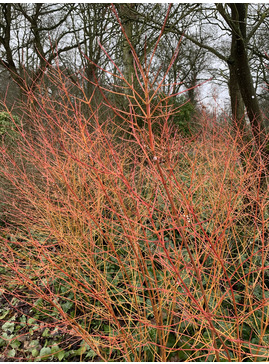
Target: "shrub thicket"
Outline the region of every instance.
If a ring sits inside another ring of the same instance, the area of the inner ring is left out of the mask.
[[[114,116],[103,118],[97,105],[91,105],[91,100],[78,98],[71,93],[62,71],[55,69],[49,75],[58,88],[57,101],[42,92],[30,95],[31,100],[24,112],[30,130],[26,134],[22,122],[16,148],[11,151],[2,147],[0,174],[14,187],[11,191],[1,189],[1,193],[9,225],[1,229],[1,302],[8,301],[10,306],[0,311],[1,329],[0,347],[3,356],[31,360],[67,360],[76,355],[87,361],[255,361],[268,359],[269,331],[269,301],[268,192],[259,188],[263,165],[253,167],[253,161],[250,154],[246,154],[242,165],[245,150],[240,138],[225,121],[221,126],[213,119],[204,119],[199,135],[187,138],[169,126],[170,113],[166,97],[156,109],[151,103],[152,97],[158,95],[163,79],[156,85],[150,83],[150,63],[142,67],[134,52],[134,59],[144,96],[129,84],[130,94],[122,93],[129,103],[127,109],[120,109],[111,102],[105,90],[104,102]],[[258,209],[245,209],[246,194],[249,203],[254,202]],[[88,107],[87,117],[82,112],[82,105]],[[159,133],[154,135],[154,125],[158,126]],[[96,84],[102,93],[105,86]],[[143,117],[143,128],[137,121]],[[134,112],[139,107],[139,116]]]

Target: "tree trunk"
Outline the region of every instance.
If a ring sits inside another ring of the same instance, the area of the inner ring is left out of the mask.
[[[235,128],[240,130],[243,134],[245,134],[247,129],[245,115],[245,106],[242,97],[239,85],[237,81],[236,71],[236,67],[232,61],[228,63],[229,69],[229,80],[228,84],[231,104],[233,123],[235,124]],[[233,58],[232,55],[231,58]]]
[[[124,72],[124,76],[126,80],[129,84],[132,84],[132,79],[134,75],[133,57],[130,45],[128,41],[124,35],[123,39],[122,48],[123,54]],[[129,8],[135,5],[133,4],[121,4],[119,7],[119,13],[124,30],[126,35],[130,42],[132,42],[133,34],[133,22],[130,18],[128,13],[130,12]]]
[[[266,132],[262,114],[259,105],[251,74],[246,47],[246,17],[247,5],[242,3],[230,5],[232,12],[232,20],[236,30],[234,30],[232,35],[234,44],[234,68],[236,71],[236,76],[239,87],[246,109],[257,148],[261,153],[266,168],[269,169],[269,152],[266,144],[265,143]]]

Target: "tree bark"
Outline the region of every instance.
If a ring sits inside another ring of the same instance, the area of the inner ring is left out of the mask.
[[[129,84],[132,84],[132,80],[134,73],[133,57],[130,45],[127,39],[124,36],[122,46],[123,55],[124,71],[124,76],[126,80]],[[119,8],[119,13],[122,24],[123,27],[126,35],[130,42],[132,42],[133,34],[133,21],[129,16],[129,8],[134,6],[134,4],[120,4],[118,10]]]
[[[269,153],[267,145],[265,143],[266,132],[262,114],[256,94],[251,74],[248,57],[246,46],[246,25],[247,5],[242,3],[236,4],[229,4],[232,11],[232,21],[236,29],[232,34],[234,45],[234,68],[236,71],[236,77],[243,100],[246,108],[252,131],[258,149],[262,155],[264,163],[268,171],[269,165]]]
[[[235,126],[237,128],[244,133],[246,132],[245,106],[243,101],[238,82],[237,83],[236,69],[234,65],[235,64],[228,63],[229,69],[229,80],[228,82],[230,99],[232,112],[232,115]]]
[[[235,64],[236,50],[236,46],[235,37],[232,37],[230,53],[230,56],[227,62],[229,70],[229,78],[228,85],[230,97],[232,113],[233,120],[236,128],[237,128],[244,134],[246,131],[245,107],[241,93],[237,78],[237,69]]]

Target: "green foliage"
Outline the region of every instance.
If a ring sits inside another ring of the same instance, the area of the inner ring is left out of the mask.
[[[10,349],[4,353],[8,359],[22,356],[29,361],[53,361],[54,359],[58,361],[72,361],[76,358],[80,360],[81,358],[93,360],[96,354],[84,340],[80,340],[78,348],[74,349],[72,344],[68,347],[62,341],[62,334],[56,335],[52,333],[53,329],[46,328],[43,332],[42,325],[42,316],[37,318],[38,320],[31,318],[27,320],[26,315],[21,315],[18,323],[18,313],[7,320],[4,324],[0,325],[0,333],[1,337],[0,342],[0,353],[8,347]],[[25,328],[29,325],[35,329],[33,330],[30,329],[28,333],[22,335],[21,332],[25,332]]]
[[[174,109],[173,115],[169,119],[169,123],[177,128],[181,134],[185,136],[189,136],[192,132],[191,123],[193,115],[194,115],[195,109],[192,103],[186,99],[187,98],[183,95],[177,96],[169,98],[162,102],[162,107],[168,109],[166,110],[172,112]],[[158,97],[165,99],[165,95],[162,94]]]
[[[194,114],[195,109],[191,102],[186,102],[185,96],[181,96],[176,98],[173,104],[174,109],[175,108],[179,107],[179,110],[172,117],[172,122],[180,131],[184,135],[190,135],[191,133],[191,121]]]
[[[11,115],[7,112],[0,112],[0,136],[5,135],[5,134],[12,138],[13,137],[14,137],[17,135],[16,124],[19,124],[19,117],[15,115]]]

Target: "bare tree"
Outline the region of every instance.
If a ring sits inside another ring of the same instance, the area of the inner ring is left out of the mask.
[[[70,32],[67,28],[63,26],[72,11],[72,7],[67,7],[63,4],[44,4],[40,3],[36,4],[9,4],[0,4],[0,16],[1,20],[0,31],[1,60],[2,64],[9,72],[13,79],[21,88],[26,93],[33,89],[39,80],[47,66],[58,56],[62,53],[74,48],[77,44],[67,42],[66,38]]]

